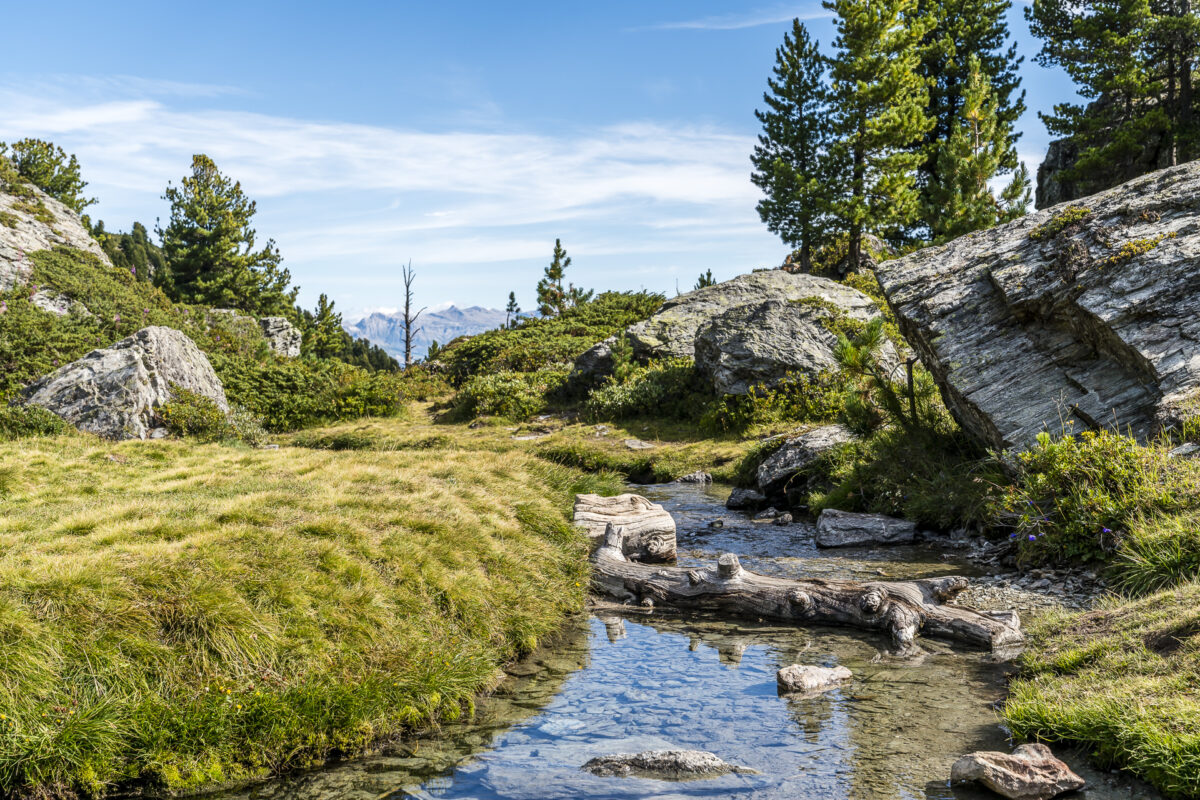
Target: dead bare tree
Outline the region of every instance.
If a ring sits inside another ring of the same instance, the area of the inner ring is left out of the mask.
[[[407,266],[402,268],[403,281],[405,288],[404,317],[404,362],[406,367],[411,366],[413,362],[412,355],[412,345],[413,337],[421,332],[422,328],[413,328],[419,317],[427,308],[423,307],[414,314],[411,310],[413,302],[412,284],[415,277],[415,272],[412,268],[411,259]]]

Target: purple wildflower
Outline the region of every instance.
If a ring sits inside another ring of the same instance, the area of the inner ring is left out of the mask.
[[[1112,530],[1106,527],[1102,527],[1102,532],[1107,534],[1108,533],[1112,533]]]
[[[1032,542],[1036,540],[1037,536],[1033,534],[1028,535],[1028,540]]]

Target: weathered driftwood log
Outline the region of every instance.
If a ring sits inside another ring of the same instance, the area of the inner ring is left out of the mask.
[[[944,603],[968,587],[966,579],[958,576],[899,582],[860,582],[813,579],[804,581],[760,575],[742,568],[735,554],[722,554],[714,567],[688,569],[651,566],[632,562],[623,554],[624,532],[610,524],[601,547],[593,553],[593,589],[623,602],[667,605],[789,621],[807,625],[841,625],[887,632],[902,650],[912,647],[917,634],[960,641],[975,646],[994,649],[1021,643],[1019,619],[1014,612],[989,613]]]
[[[624,494],[613,497],[604,497],[593,494],[578,494],[575,499],[574,523],[586,530],[596,546],[601,545],[607,526],[614,525],[625,531],[622,546],[624,554],[635,560],[657,562],[674,560],[676,553],[676,524],[670,513],[642,496],[631,494]]]

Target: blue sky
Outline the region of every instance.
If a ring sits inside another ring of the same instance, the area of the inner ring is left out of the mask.
[[[803,18],[824,46],[833,40],[833,23],[818,3],[644,2],[326,2],[86,3],[56,2],[51,19],[41,3],[7,4],[4,66],[0,68],[0,141],[31,135],[51,139],[79,157],[97,205],[89,211],[112,231],[167,216],[162,188],[186,174],[192,153],[206,152],[257,201],[259,237],[274,237],[308,307],[325,291],[349,318],[399,303],[401,264],[413,260],[421,303],[502,306],[511,289],[527,309],[557,236],[575,259],[569,279],[594,289],[687,289],[706,268],[720,279],[781,262],[786,250],[758,221],[748,159],[759,127],[754,117],[779,44],[794,15]],[[1030,107],[1019,148],[1034,172],[1049,140],[1035,112],[1075,96],[1065,75],[1032,64],[1037,48],[1017,5],[1009,23],[1026,61],[1022,71]]]

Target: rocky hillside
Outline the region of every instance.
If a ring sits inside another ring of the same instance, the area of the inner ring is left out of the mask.
[[[463,309],[451,306],[443,310],[423,313],[418,320],[419,331],[413,339],[413,358],[424,358],[432,341],[443,345],[460,336],[473,335],[502,326],[507,319],[504,311],[474,306]],[[404,358],[404,320],[402,312],[387,314],[376,312],[354,323],[346,325],[346,330],[354,336],[364,338],[381,347],[394,357]]]

